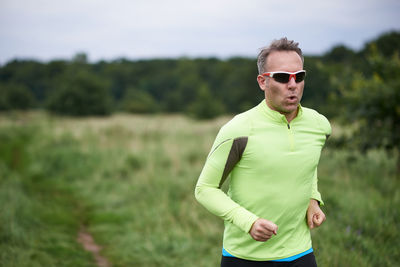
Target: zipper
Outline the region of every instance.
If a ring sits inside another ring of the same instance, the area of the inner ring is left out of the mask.
[[[290,146],[290,150],[293,151],[294,151],[294,138],[292,130],[289,123],[287,123],[288,133],[288,137]]]

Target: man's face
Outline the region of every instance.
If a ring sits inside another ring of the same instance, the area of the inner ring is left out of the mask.
[[[303,95],[304,81],[297,83],[295,82],[294,78],[291,78],[288,83],[280,83],[271,78],[260,75],[256,78],[262,91],[264,91],[267,104],[270,108],[279,112],[287,117],[294,116],[297,114],[297,108]],[[266,72],[284,71],[287,72],[296,72],[303,69],[303,64],[300,56],[295,51],[275,51],[268,56],[265,67]]]

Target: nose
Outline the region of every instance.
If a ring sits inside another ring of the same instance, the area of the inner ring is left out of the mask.
[[[289,80],[288,84],[288,88],[289,90],[293,90],[296,89],[297,84],[296,84],[294,76],[293,78],[292,76]]]

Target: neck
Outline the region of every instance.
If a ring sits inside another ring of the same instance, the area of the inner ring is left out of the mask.
[[[297,115],[298,113],[298,107],[296,110],[290,113],[285,113],[279,112],[284,115],[285,115],[286,118],[289,124]]]
[[[286,117],[286,119],[288,122],[289,123],[297,116],[299,108],[297,106],[296,110],[295,110],[291,112],[287,112],[281,111],[277,109],[266,99],[266,103],[269,108],[278,112]]]

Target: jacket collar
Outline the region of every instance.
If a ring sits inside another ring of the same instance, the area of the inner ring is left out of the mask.
[[[268,118],[280,123],[285,122],[283,123],[288,124],[288,122],[285,116],[277,111],[273,110],[266,104],[266,100],[264,98],[258,106],[258,109],[263,115],[268,117]],[[301,117],[303,113],[303,110],[301,105],[299,103],[298,107],[298,111],[297,115],[292,121]]]

